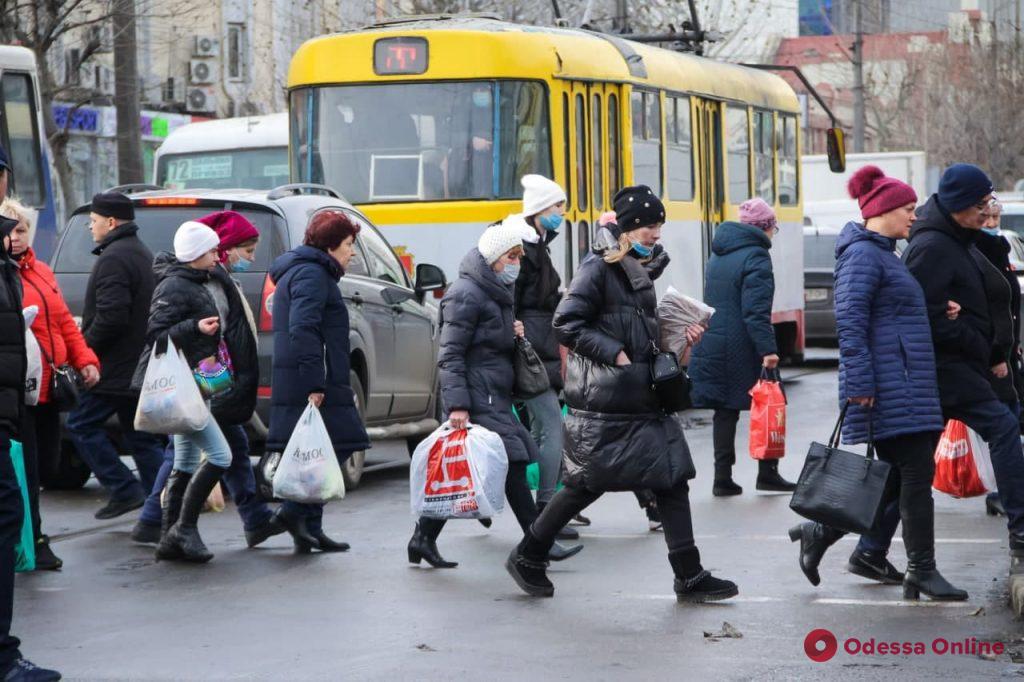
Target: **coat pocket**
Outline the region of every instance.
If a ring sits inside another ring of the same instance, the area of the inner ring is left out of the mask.
[[[900,359],[902,364],[903,376],[904,381],[909,381],[909,356],[905,342],[902,335],[897,335],[897,339]]]

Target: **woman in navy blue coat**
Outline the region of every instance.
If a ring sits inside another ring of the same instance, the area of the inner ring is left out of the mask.
[[[732,470],[736,457],[735,445],[736,431],[740,411],[749,410],[751,403],[749,392],[758,380],[763,368],[774,369],[779,361],[771,316],[774,293],[774,278],[770,254],[771,242],[778,229],[774,212],[762,199],[756,198],[743,203],[740,208],[740,222],[725,222],[718,227],[712,245],[712,255],[706,269],[705,300],[716,311],[702,340],[693,350],[689,371],[693,383],[692,398],[695,407],[714,408],[713,437],[715,468],[713,491],[714,496],[740,495],[743,489],[732,480]],[[780,477],[777,460],[759,460],[758,491],[792,492],[796,485]]]
[[[933,453],[943,426],[930,327],[923,289],[894,252],[896,240],[908,237],[918,197],[910,186],[894,178],[887,178],[877,167],[868,166],[855,173],[848,184],[851,197],[858,199],[865,223],[848,222],[836,244],[835,292],[836,320],[840,351],[839,402],[848,408],[841,435],[845,443],[873,443],[880,459],[893,465],[882,503],[882,509],[898,498],[909,567],[903,577],[887,561],[884,554],[851,558],[851,571],[887,583],[903,581],[905,598],[917,599],[922,591],[933,599],[966,600],[968,594],[951,586],[936,569],[934,550],[934,512],[931,488],[934,472]],[[817,567],[826,549],[843,534],[819,523],[805,523],[790,530],[791,539],[801,541],[800,567],[814,586],[820,582]]]
[[[355,251],[354,241],[360,227],[339,211],[325,211],[314,216],[305,233],[304,244],[282,255],[271,265],[270,276],[275,285],[273,315],[274,343],[270,426],[266,447],[272,451],[283,451],[307,403],[320,409],[340,465],[354,452],[368,448],[370,444],[356,406],[350,379],[349,317],[338,283]],[[335,541],[324,534],[322,527],[323,504],[302,504],[288,501],[281,506],[274,518],[293,535],[297,552],[306,553],[315,548],[325,552],[348,550],[349,544]]]

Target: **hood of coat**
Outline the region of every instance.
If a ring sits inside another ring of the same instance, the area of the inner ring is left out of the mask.
[[[835,254],[837,260],[843,252],[853,244],[859,242],[868,241],[892,253],[895,249],[896,240],[869,230],[862,224],[852,220],[845,225],[836,241]]]
[[[324,268],[336,282],[344,275],[344,270],[338,261],[321,249],[305,245],[301,245],[278,257],[272,264],[269,273],[272,280],[276,285],[291,268],[304,264],[315,264]]]
[[[966,245],[976,241],[980,230],[969,230],[958,225],[946,209],[939,202],[937,195],[932,195],[924,205],[917,209],[917,217],[911,229],[910,237],[911,242],[919,232],[935,231],[944,233]]]
[[[746,224],[730,221],[720,224],[715,234],[712,245],[712,252],[718,255],[723,255],[748,247],[759,247],[767,250],[771,248],[771,240],[763,230]]]
[[[496,302],[509,305],[513,304],[513,285],[507,285],[500,282],[494,270],[488,264],[477,248],[473,248],[466,255],[460,264],[459,275],[476,283]]]
[[[1002,270],[1005,271],[1010,269],[1009,254],[1011,250],[1011,246],[1005,237],[986,233],[981,230],[977,235],[975,243],[977,247],[986,257],[990,261]]]
[[[156,284],[171,276],[178,277],[200,284],[207,283],[211,274],[207,271],[199,270],[182,263],[170,252],[163,251],[154,256],[153,269]]]

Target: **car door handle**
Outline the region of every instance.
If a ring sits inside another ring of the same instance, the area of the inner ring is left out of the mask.
[[[353,303],[358,306],[362,306],[364,302],[363,297],[358,293],[354,293],[351,298]]]

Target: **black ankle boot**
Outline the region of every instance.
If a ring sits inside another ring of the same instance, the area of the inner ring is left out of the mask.
[[[934,600],[943,601],[963,601],[968,599],[968,593],[953,586],[937,571],[934,555],[934,548],[908,552],[908,566],[903,583],[904,599],[917,601],[922,593]]]
[[[789,536],[792,542],[800,541],[799,565],[802,571],[812,585],[816,586],[820,584],[820,576],[817,570],[820,562],[828,548],[842,537],[843,533],[819,523],[807,522],[789,529]]]
[[[541,541],[534,537],[532,531],[527,531],[519,545],[512,551],[506,561],[505,568],[520,588],[530,596],[539,597],[552,597],[554,593],[554,586],[546,576],[547,560],[552,543]]]
[[[1006,512],[997,493],[991,493],[986,496],[985,502],[986,510],[986,514],[990,516],[1006,516]]]
[[[855,549],[848,561],[847,570],[856,575],[885,584],[900,585],[903,581],[905,575],[897,570],[887,559],[887,553],[883,551],[876,551]]]
[[[420,523],[416,523],[413,535],[408,544],[407,549],[409,562],[418,565],[423,559],[434,568],[454,568],[458,566],[457,562],[445,560],[440,554],[436,544],[436,537],[432,528],[428,529],[423,528]],[[441,528],[437,528],[438,534]]]
[[[679,603],[700,603],[724,600],[735,596],[739,593],[737,585],[730,581],[714,577],[701,567],[699,551],[696,547],[669,552],[668,559],[675,575],[674,588]]]
[[[244,534],[248,548],[254,548],[261,544],[271,537],[286,532],[285,528],[275,516],[271,515],[266,521],[251,530],[245,530]]]
[[[292,512],[283,504],[274,514],[274,521],[279,524],[292,536],[296,553],[308,553],[314,548],[318,548],[318,541],[308,530],[305,517]]]
[[[796,484],[785,479],[778,473],[778,460],[759,460],[759,472],[756,483],[756,489],[761,491],[780,492],[793,492],[796,488]]]
[[[310,533],[317,541],[320,551],[325,552],[344,552],[350,550],[350,544],[343,542],[334,540],[329,537],[321,530]]]
[[[161,523],[155,556],[157,560],[173,560],[181,558],[180,548],[169,540],[168,535],[171,528],[177,523],[181,510],[184,494],[192,477],[191,473],[178,470],[172,470],[165,484],[161,502]]]
[[[177,522],[169,531],[160,546],[166,545],[179,553],[182,560],[197,563],[209,562],[213,557],[201,539],[197,526],[198,518],[209,495],[227,469],[206,461],[201,464],[188,483],[181,505],[180,515]],[[161,551],[158,546],[158,556]]]
[[[713,487],[713,496],[720,497],[741,495],[744,489],[732,480],[732,466],[728,466],[716,465]]]

